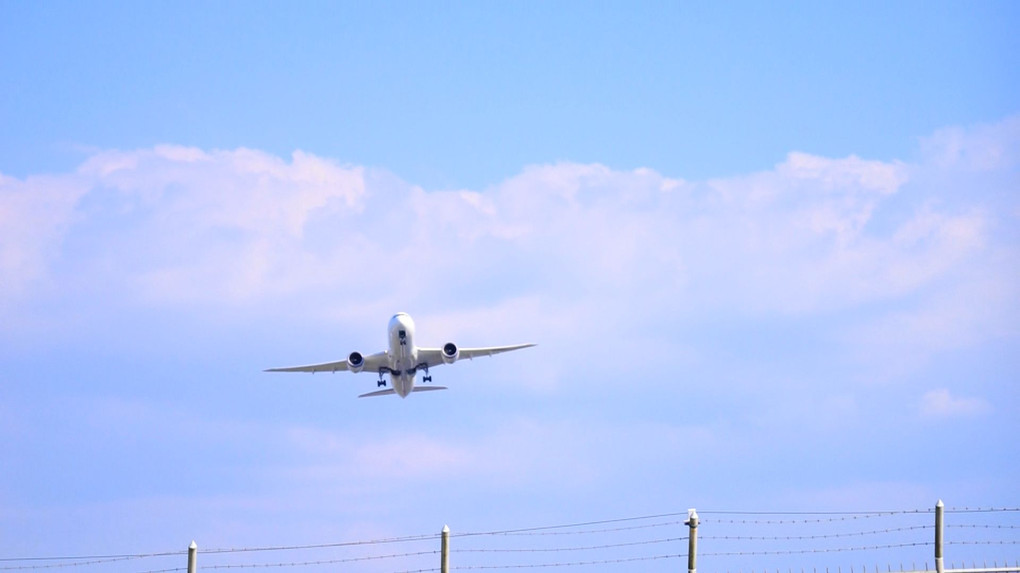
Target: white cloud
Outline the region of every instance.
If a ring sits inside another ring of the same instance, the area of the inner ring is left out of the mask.
[[[888,310],[880,316],[850,331],[851,335],[862,343],[862,347],[870,354],[888,354],[891,361],[907,361],[926,351],[942,351],[976,344],[986,340],[998,340],[1015,334],[1017,330],[1018,308],[1016,303],[1017,289],[1015,273],[1003,268],[982,269],[965,266],[958,282],[909,304]]]
[[[619,172],[602,165],[565,163],[526,167],[521,173],[484,190],[426,191],[386,174],[295,151],[289,162],[256,150],[212,151],[161,145],[151,150],[97,152],[73,174],[0,180],[0,265],[7,283],[0,297],[28,296],[26,286],[49,280],[83,293],[102,285],[105,301],[166,307],[289,304],[321,317],[349,316],[357,309],[417,310],[450,327],[485,309],[502,309],[490,317],[506,327],[539,321],[552,329],[583,331],[596,339],[610,323],[616,329],[656,323],[665,315],[687,320],[735,316],[805,316],[911,299],[912,305],[894,307],[889,317],[918,306],[919,297],[943,297],[953,309],[961,277],[968,272],[1006,294],[997,305],[1017,292],[1016,277],[990,268],[985,262],[1014,246],[991,242],[1003,214],[981,207],[980,193],[1002,195],[1003,189],[983,189],[964,207],[950,207],[915,184],[930,166],[849,158],[835,159],[795,152],[770,171],[703,182],[676,180],[647,169]],[[957,140],[954,149],[1008,158],[1019,137],[1013,118],[967,138],[937,134],[931,141]]]
[[[373,483],[382,491],[398,487],[409,480],[416,484],[427,485],[441,482],[503,484],[512,487],[542,482],[560,475],[565,483],[576,484],[592,479],[592,450],[595,446],[590,431],[569,423],[542,423],[531,420],[518,420],[493,431],[456,437],[428,435],[414,431],[380,436],[349,438],[337,433],[305,427],[292,427],[285,433],[296,449],[304,455],[304,461],[290,470],[295,477],[311,482],[352,483]]]
[[[22,181],[0,175],[0,301],[23,295],[27,288],[46,276],[49,262],[58,255],[62,240],[72,222],[73,205],[88,191],[88,184],[75,176],[33,176]]]
[[[972,416],[988,412],[991,408],[990,404],[981,398],[973,397],[959,397],[952,395],[948,389],[936,389],[927,392],[922,396],[920,404],[920,412],[924,417],[942,418]]]
[[[1006,168],[1017,165],[1020,161],[1020,115],[1015,115],[1002,121],[965,128],[961,127],[950,127],[936,131],[933,135],[921,139],[921,149],[927,161],[944,168],[954,167],[968,170],[983,171]]]
[[[876,161],[863,160],[855,156],[851,156],[845,159],[833,160],[804,153],[795,152],[789,154],[786,162],[777,168],[777,172],[786,177],[807,181],[825,191],[837,191],[849,189],[855,189],[865,192],[874,192],[889,194],[896,192],[907,180],[904,167],[900,162],[887,163]]]
[[[83,250],[72,244],[62,254],[74,251],[76,270],[95,275],[107,273],[99,282],[128,283],[144,298],[167,301],[238,301],[314,283],[314,257],[302,246],[310,218],[358,212],[364,195],[364,168],[347,167],[298,151],[289,163],[262,152],[243,149],[211,152],[172,146],[159,146],[152,150],[98,152],[71,175],[29,179],[23,182],[8,178],[0,181],[0,215],[3,219],[0,267],[19,284],[41,277],[60,263],[59,242],[80,240],[91,248]]]

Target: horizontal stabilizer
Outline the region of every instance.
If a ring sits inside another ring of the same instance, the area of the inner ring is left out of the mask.
[[[358,398],[371,398],[377,396],[389,396],[392,394],[397,394],[397,390],[390,388],[385,389],[378,389],[373,392],[359,396]],[[447,389],[447,386],[414,386],[411,390],[411,392],[427,392],[432,389]]]
[[[380,396],[394,394],[396,394],[396,392],[393,388],[377,391],[364,394],[358,396],[359,398]]]

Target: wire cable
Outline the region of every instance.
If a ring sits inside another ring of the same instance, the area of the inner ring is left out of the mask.
[[[914,511],[875,513],[848,514],[838,517],[807,519],[781,519],[777,520],[757,519],[717,519],[707,518],[699,520],[702,523],[733,524],[766,525],[786,525],[809,524],[844,522],[887,517],[894,515],[917,514],[930,513],[932,512],[918,510]]]
[[[120,557],[118,558],[110,558],[91,560],[85,560],[71,561],[60,563],[34,564],[30,565],[10,565],[0,566],[0,571],[35,570],[65,568],[77,567],[110,563],[135,559],[134,557]]]
[[[737,552],[718,552],[698,553],[698,557],[705,556],[753,556],[776,555],[811,554],[816,553],[833,553],[876,550],[924,546],[932,546],[935,542],[915,542],[909,543],[838,548],[807,549],[791,550],[759,551]]]
[[[301,550],[359,546],[413,542],[440,539],[440,534],[427,534],[423,535],[410,536],[372,540],[340,542],[301,545],[233,548],[216,548],[203,550],[202,554],[215,554],[232,553]]]
[[[201,569],[231,569],[264,568],[298,567],[328,565],[360,562],[421,556],[426,555],[439,555],[439,549],[429,551],[412,552],[397,554],[345,558],[296,562],[258,563],[230,564],[221,564],[203,565]],[[143,573],[168,573],[187,569],[176,568],[164,570],[148,571]]]
[[[915,526],[877,530],[824,534],[793,536],[701,536],[700,539],[709,540],[740,540],[773,541],[810,540],[821,539],[840,538],[895,533],[909,531],[929,529],[934,529],[934,525],[920,525]]]
[[[72,556],[52,556],[30,557],[16,557],[0,558],[0,562],[28,561],[61,560],[98,560],[107,561],[137,559],[157,557],[186,555],[188,550],[179,550],[177,551],[152,553],[130,554],[94,555]]]
[[[950,528],[962,528],[985,529],[1020,529],[1020,525],[1000,525],[978,524],[948,524],[943,527]]]
[[[598,533],[605,533],[637,530],[642,529],[648,529],[657,527],[672,526],[684,524],[684,521],[668,521],[649,524],[597,529],[590,529],[570,531],[527,531],[504,533],[500,535],[513,536],[551,536],[574,535],[580,535]]]
[[[508,569],[519,569],[540,568],[561,567],[603,565],[627,563],[665,559],[686,558],[686,554],[674,555],[661,555],[641,557],[624,558],[609,560],[550,563],[528,564],[496,565],[462,566],[450,567],[454,570],[485,570]]]
[[[932,513],[934,509],[912,509],[908,510],[886,510],[864,511],[749,511],[707,510],[699,511],[702,514],[749,515],[822,515],[859,516],[873,516],[920,513]]]
[[[953,513],[990,513],[1013,512],[1020,512],[1020,508],[1012,507],[1006,507],[996,508],[992,507],[986,508],[975,507],[977,508],[964,507],[962,508],[946,508],[945,511]]]
[[[681,541],[687,541],[688,537],[682,537],[619,543],[578,547],[542,548],[520,548],[498,549],[459,549],[452,551],[456,553],[529,553],[552,552],[561,552],[595,550],[657,544]]]
[[[545,526],[514,529],[482,532],[468,532],[455,534],[451,534],[451,537],[461,537],[518,534],[521,533],[589,526],[640,520],[657,519],[682,515],[686,515],[686,512],[681,513],[675,512],[673,513],[612,519]]]

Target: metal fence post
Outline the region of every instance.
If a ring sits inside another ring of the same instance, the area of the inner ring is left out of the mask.
[[[197,544],[193,540],[188,549],[188,573],[196,573],[197,567]]]
[[[695,508],[688,509],[688,520],[684,522],[689,528],[688,568],[688,573],[696,573],[697,530],[699,519]]]
[[[943,520],[944,504],[940,498],[935,507],[935,543],[934,547],[935,567],[937,573],[944,573],[943,550]]]
[[[448,525],[444,525],[441,538],[441,573],[449,573],[449,538],[450,530]]]

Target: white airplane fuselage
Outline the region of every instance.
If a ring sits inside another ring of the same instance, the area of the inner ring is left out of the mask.
[[[389,350],[388,351],[391,386],[399,396],[405,397],[413,391],[417,371],[416,367],[419,363],[417,349],[414,344],[414,323],[410,316],[404,313],[398,313],[391,318],[388,327]]]

